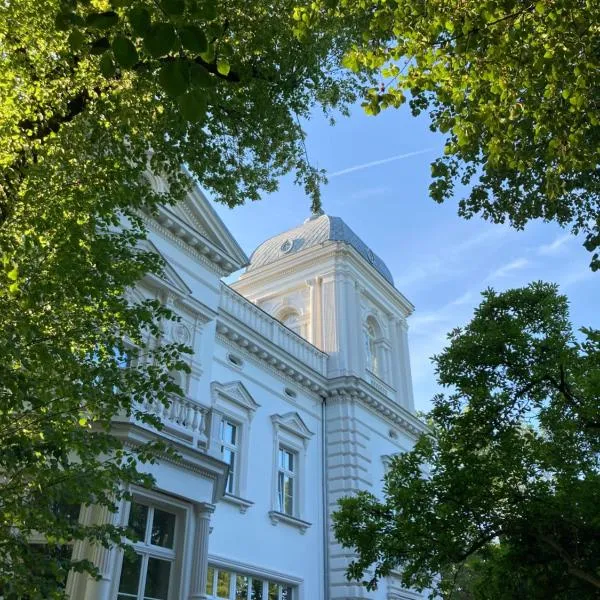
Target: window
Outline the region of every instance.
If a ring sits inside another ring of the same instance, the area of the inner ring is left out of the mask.
[[[230,466],[229,475],[226,484],[224,501],[237,505],[242,513],[254,503],[245,498],[248,469],[248,462],[251,422],[255,412],[259,407],[241,381],[233,381],[228,383],[211,382],[212,408],[209,427],[209,453],[220,458]]]
[[[117,597],[120,600],[168,600],[173,584],[173,569],[176,556],[176,514],[158,507],[132,501],[127,524],[138,540],[132,542],[130,549],[124,554]]]
[[[213,566],[209,566],[207,574],[206,591],[208,598],[218,600],[296,600],[295,591],[296,587],[285,583],[271,581],[265,578],[247,574],[238,573]]]
[[[371,316],[367,320],[365,328],[365,339],[366,361],[367,369],[379,377],[380,374],[380,360],[378,354],[378,341],[379,335],[378,326],[375,320]]]
[[[297,412],[290,412],[283,415],[275,414],[271,416],[274,429],[273,467],[272,494],[272,509],[269,514],[273,526],[282,522],[300,529],[303,534],[311,524],[303,519],[305,508],[304,504],[305,480],[304,476],[307,447],[310,439],[313,435]]]
[[[302,335],[302,329],[301,324],[298,313],[295,311],[288,311],[280,318],[281,322],[287,327],[299,335]]]
[[[278,479],[277,502],[277,510],[282,513],[292,516],[294,515],[295,507],[296,503],[294,497],[296,487],[295,484],[295,471],[297,460],[296,453],[280,446],[278,453]]]
[[[239,426],[226,419],[222,419],[220,429],[221,451],[222,460],[229,465],[229,471],[226,486],[226,492],[232,494],[236,494],[237,482],[237,476],[239,447],[238,432]]]

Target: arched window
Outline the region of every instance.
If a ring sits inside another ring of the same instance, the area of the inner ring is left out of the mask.
[[[287,327],[299,335],[302,335],[300,318],[298,313],[294,310],[288,310],[281,315],[279,320]]]
[[[372,317],[369,316],[365,324],[365,337],[366,365],[367,369],[376,375],[381,377],[381,360],[379,346],[380,346],[379,342],[381,337],[381,330],[376,320]]]

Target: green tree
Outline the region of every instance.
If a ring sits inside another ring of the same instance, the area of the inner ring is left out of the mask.
[[[380,85],[369,90],[363,105],[370,115],[388,107],[400,107],[408,96],[413,114],[429,111],[432,130],[446,134],[444,155],[432,163],[431,197],[439,202],[454,198],[457,184],[469,186],[459,204],[459,214],[467,218],[478,214],[491,221],[521,228],[531,219],[553,220],[585,236],[585,247],[592,252],[592,269],[600,269],[599,170],[600,126],[600,46],[600,5],[592,0],[467,0],[462,2],[397,0],[390,2],[375,0],[320,0],[296,12],[298,36],[316,30],[332,16],[363,30],[363,39],[345,56],[344,65],[353,71],[380,75]]]
[[[241,0],[68,0],[20,0],[0,3],[0,496],[0,583],[7,597],[60,598],[60,582],[70,567],[96,572],[85,560],[73,564],[61,549],[67,541],[86,539],[105,544],[119,543],[121,532],[112,527],[79,525],[65,507],[93,503],[113,509],[127,483],[151,484],[135,470],[138,461],[154,460],[160,445],[127,452],[110,432],[111,419],[118,413],[132,413],[159,426],[136,408],[147,399],[165,402],[177,391],[168,373],[185,367],[185,346],[151,345],[148,340],[159,339],[162,322],[175,317],[156,302],[130,303],[125,294],[144,274],[162,269],[155,256],[137,249],[145,233],[140,213],[181,199],[191,182],[182,165],[218,200],[233,206],[275,189],[278,176],[294,169],[318,208],[320,174],[307,164],[300,121],[318,104],[325,110],[342,108],[353,99],[358,80],[340,80],[331,73],[354,38],[350,29],[340,30],[336,22],[300,43],[293,32],[291,0],[251,3]],[[143,175],[149,169],[165,178],[169,191],[158,194]],[[29,545],[31,532],[40,534],[48,541],[43,551]]]
[[[430,434],[421,436],[412,451],[396,456],[385,479],[383,500],[365,492],[341,500],[334,518],[335,537],[345,546],[356,549],[356,560],[349,566],[348,577],[367,580],[369,588],[399,566],[404,585],[437,590],[444,598],[508,599],[513,598],[596,598],[600,589],[600,522],[598,518],[600,427],[598,416],[600,381],[600,330],[583,329],[578,339],[569,321],[567,301],[552,284],[537,283],[500,293],[488,289],[470,324],[449,334],[449,346],[434,359],[439,383],[450,390],[435,397],[429,420]]]

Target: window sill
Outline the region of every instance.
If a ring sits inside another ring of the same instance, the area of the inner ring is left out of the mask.
[[[226,493],[222,498],[222,500],[231,504],[236,505],[239,509],[241,513],[246,513],[247,509],[253,506],[254,502],[239,497],[232,494]]]
[[[271,522],[274,526],[281,522],[285,523],[294,527],[298,528],[303,535],[305,532],[312,524],[299,518],[295,517],[273,510],[268,512]]]

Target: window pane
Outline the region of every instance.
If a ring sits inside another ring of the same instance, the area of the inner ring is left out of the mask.
[[[237,436],[237,426],[227,421],[222,421],[221,426],[221,440],[230,444],[235,445]]]
[[[145,588],[144,593],[144,600],[167,600],[168,596],[171,562],[154,558],[149,558],[148,563]]]
[[[142,556],[138,554],[130,555],[127,552],[123,557],[122,567],[119,588],[119,598],[128,598],[130,594],[137,598],[139,582]]]
[[[282,504],[283,508],[282,512],[284,512],[287,514],[293,514],[293,479],[290,477],[280,472],[281,478],[280,476],[282,487]]]
[[[281,512],[283,512],[284,502],[284,482],[285,474],[280,471],[278,474],[278,486],[277,505],[277,509]]]
[[[136,535],[140,540],[144,541],[145,535],[148,512],[148,507],[132,501],[130,510],[128,526],[133,530]]]
[[[222,598],[229,599],[230,595],[230,573],[226,571],[219,570],[217,576],[217,597]]]
[[[175,522],[176,518],[175,514],[171,513],[155,508],[154,513],[152,526],[151,539],[152,544],[168,548],[173,548],[175,528]]]
[[[251,593],[250,600],[263,600],[263,587],[264,581],[257,579],[252,579]]]
[[[240,575],[236,575],[236,589],[235,600],[247,600],[248,594],[248,577]]]
[[[281,600],[292,600],[293,596],[293,588],[290,586],[283,586],[281,590]]]
[[[279,588],[278,584],[273,582],[269,582],[268,587],[268,600],[278,600],[278,596]]]
[[[208,567],[207,575],[206,588],[206,593],[210,595],[214,594],[214,574],[215,570],[214,567]]]

